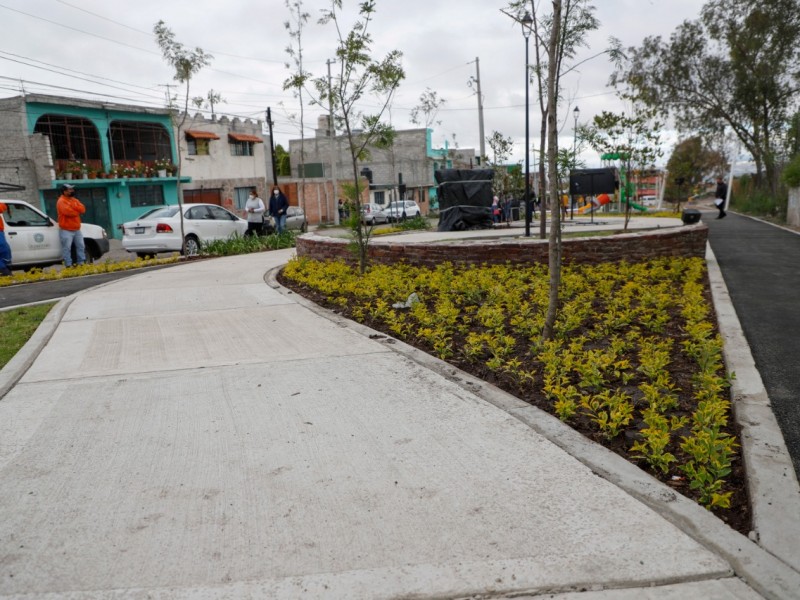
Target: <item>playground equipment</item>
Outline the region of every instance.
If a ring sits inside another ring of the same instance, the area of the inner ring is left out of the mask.
[[[626,153],[618,153],[614,152],[601,155],[601,160],[606,161],[620,160],[619,168],[620,178],[620,202],[623,207],[629,207],[643,212],[647,212],[647,208],[632,201],[632,198],[635,198],[635,191],[633,183],[629,181],[629,172],[630,168],[629,161],[630,156]],[[626,169],[626,161],[628,164]]]

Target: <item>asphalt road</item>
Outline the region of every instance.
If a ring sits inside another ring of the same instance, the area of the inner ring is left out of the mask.
[[[48,281],[0,287],[0,309],[26,304],[51,300],[57,300],[82,290],[136,274],[146,270],[158,269],[173,266],[173,264],[168,264],[125,271],[80,277],[54,281]]]
[[[712,213],[703,213],[703,220],[709,227],[709,241],[719,264],[733,303],[782,432],[797,473],[800,479],[800,313],[800,235],[765,223],[728,212],[728,218],[717,220]]]

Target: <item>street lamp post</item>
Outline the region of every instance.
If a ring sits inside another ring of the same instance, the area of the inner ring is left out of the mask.
[[[573,170],[577,167],[576,140],[577,142],[577,124],[580,112],[580,108],[576,105],[573,111],[574,121],[573,153]],[[575,200],[574,195],[570,195],[570,220],[574,220],[574,206]]]
[[[530,237],[531,213],[532,208],[530,194],[531,190],[530,179],[530,170],[529,159],[530,149],[529,110],[529,40],[532,30],[533,20],[529,12],[526,12],[520,22],[522,29],[522,33],[525,40],[525,199],[525,237]]]

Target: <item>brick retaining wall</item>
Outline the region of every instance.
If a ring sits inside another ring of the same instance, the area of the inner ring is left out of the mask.
[[[548,261],[548,241],[537,239],[501,238],[430,242],[403,242],[401,237],[388,242],[374,237],[369,246],[369,258],[374,263],[389,264],[401,261],[416,265],[433,266],[446,261],[461,264],[503,264],[507,262],[518,264]],[[706,224],[699,224],[606,236],[564,239],[562,243],[564,262],[595,264],[622,260],[637,261],[660,256],[704,257],[708,231]],[[341,259],[354,264],[354,255],[348,248],[349,240],[310,233],[297,238],[297,255],[323,260]]]

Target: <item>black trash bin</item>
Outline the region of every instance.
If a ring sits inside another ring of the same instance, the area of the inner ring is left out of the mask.
[[[698,223],[701,219],[701,214],[699,210],[695,209],[687,208],[682,211],[682,216],[681,218],[684,224],[693,224]]]

